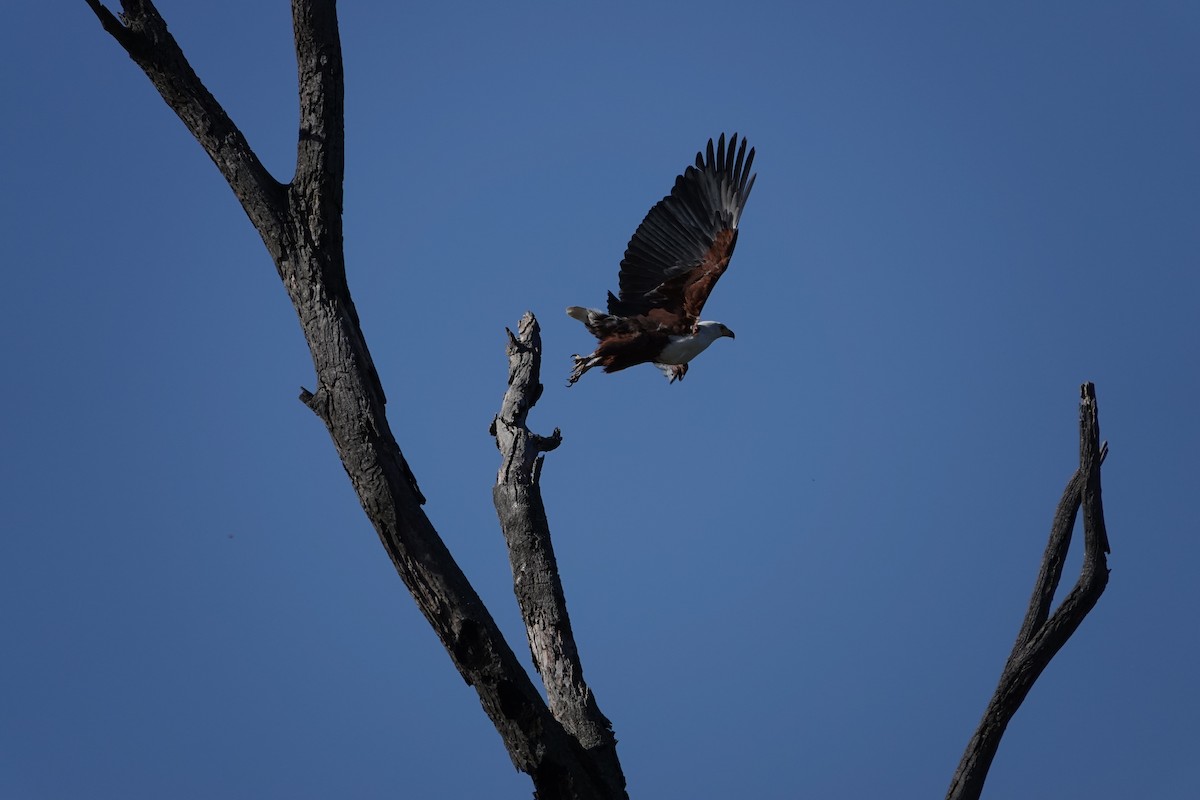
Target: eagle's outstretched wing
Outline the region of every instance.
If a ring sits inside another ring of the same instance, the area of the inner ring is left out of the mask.
[[[672,331],[691,332],[712,289],[728,265],[736,243],[738,222],[756,177],[750,173],[755,151],[742,140],[739,148],[736,132],[727,144],[723,133],[716,146],[710,138],[706,153],[697,153],[695,165],[678,177],[670,194],[655,205],[638,227],[628,245],[620,266],[619,297],[608,294],[608,313],[624,317],[645,316]]]

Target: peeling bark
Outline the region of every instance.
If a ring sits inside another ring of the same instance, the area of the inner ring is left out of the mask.
[[[558,447],[562,439],[558,428],[548,438],[535,434],[527,427],[527,417],[543,391],[540,381],[541,344],[539,326],[531,312],[521,318],[516,337],[508,330],[509,379],[501,410],[490,427],[503,458],[492,496],[507,543],[516,594],[526,628],[532,658],[545,686],[551,713],[591,756],[612,798],[626,798],[624,776],[616,754],[616,740],[609,720],[604,716],[583,677],[583,669],[573,635],[540,490],[539,480],[545,453]]]

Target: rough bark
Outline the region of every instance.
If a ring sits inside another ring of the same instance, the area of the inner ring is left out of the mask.
[[[97,0],[85,0],[105,28],[139,66],[216,164],[262,237],[297,312],[313,358],[317,389],[300,396],[325,424],[362,505],[397,570],[466,682],[475,688],[517,768],[532,776],[539,799],[611,797],[583,749],[553,716],[489,614],[420,507],[425,501],[387,423],[384,396],[346,283],[341,221],[344,149],[342,63],[334,0],[292,0],[301,107],[295,179],[288,185],[274,179],[251,150],[242,134],[195,74],[151,0],[123,0],[120,19]]]
[[[1039,676],[1096,604],[1107,584],[1109,572],[1105,556],[1110,551],[1103,514],[1100,467],[1107,454],[1107,443],[1101,444],[1094,384],[1086,383],[1081,386],[1080,423],[1080,466],[1070,480],[1057,507],[1042,564],[1022,627],[982,720],[966,748],[948,791],[947,800],[974,800],[979,797],[1005,729]],[[1084,555],[1079,579],[1052,616],[1049,610],[1060,580],[1079,508],[1083,507]]]
[[[503,458],[493,492],[494,502],[507,543],[517,600],[524,620],[533,661],[545,686],[551,713],[592,757],[612,798],[626,798],[624,777],[616,752],[616,740],[609,720],[604,716],[586,682],[570,622],[539,485],[544,455],[562,443],[558,428],[548,438],[533,433],[527,426],[528,415],[542,393],[540,378],[541,345],[539,325],[531,312],[521,318],[516,336],[506,329],[508,340],[509,379],[501,410],[490,427]]]

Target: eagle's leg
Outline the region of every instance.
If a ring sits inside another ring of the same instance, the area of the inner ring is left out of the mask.
[[[569,377],[567,386],[570,387],[580,379],[584,373],[601,362],[601,358],[595,355],[583,356],[577,354],[572,356],[574,367]]]
[[[674,364],[656,363],[655,365],[661,370],[668,379],[669,383],[673,383],[678,380],[682,380],[688,371],[688,364]]]

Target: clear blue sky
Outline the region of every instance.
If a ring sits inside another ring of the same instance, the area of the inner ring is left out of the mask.
[[[1007,733],[988,783],[987,798],[1182,797],[1195,791],[1200,533],[1197,522],[1200,267],[1200,7],[1193,3],[975,3],[401,4],[343,3],[347,93],[346,243],[350,283],[386,388],[392,425],[430,501],[426,509],[520,654],[526,650],[489,491],[499,459],[486,430],[504,389],[503,328],[531,308],[544,323],[546,392],[531,423],[565,435],[543,472],[546,500],[587,675],[617,734],[632,796],[643,798],[939,798],[992,690],[1023,615],[1056,501],[1077,463],[1077,385],[1095,380],[1110,456],[1103,473],[1113,572],[1107,594],[1037,685]],[[82,2],[13,4],[0,35],[3,91],[4,367],[0,561],[0,798],[523,798],[532,791],[400,583],[360,510],[322,425],[295,397],[313,371],[298,325],[261,242],[206,156]],[[705,311],[738,333],[707,351],[678,386],[649,366],[563,388],[571,354],[591,345],[564,305],[603,303],[630,232],[709,136],[736,129],[758,147],[758,177],[733,263]],[[160,7],[196,69],[279,178],[290,177],[296,126],[295,72],[287,3],[161,0]]]

